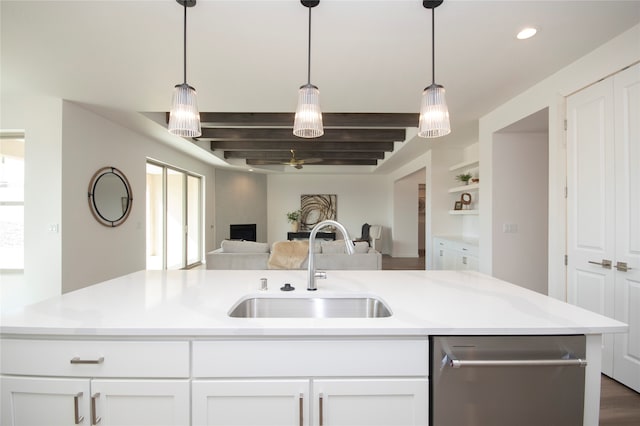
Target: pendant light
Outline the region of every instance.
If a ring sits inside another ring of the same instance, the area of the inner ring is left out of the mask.
[[[423,1],[423,6],[428,9],[431,9],[432,17],[432,84],[426,88],[423,92],[420,112],[418,136],[426,138],[433,138],[447,135],[451,132],[448,109],[445,98],[445,90],[443,86],[435,83],[435,24],[434,9],[442,4],[444,0],[436,1]]]
[[[300,87],[298,97],[298,103],[295,115],[293,133],[296,136],[304,138],[314,138],[322,136],[324,133],[322,119],[322,113],[320,108],[319,93],[319,88],[311,84],[310,79],[311,49],[311,9],[319,4],[320,0],[301,0],[301,4],[308,8],[308,65],[307,84]]]
[[[172,134],[183,137],[198,137],[202,134],[201,130],[200,119],[197,103],[197,95],[195,89],[186,83],[186,52],[187,46],[186,42],[187,26],[187,7],[192,7],[196,5],[196,0],[175,0],[184,7],[183,49],[183,62],[184,82],[175,86],[169,119],[168,130]]]

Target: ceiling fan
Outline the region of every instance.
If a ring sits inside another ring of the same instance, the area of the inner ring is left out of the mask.
[[[280,163],[278,164],[282,164],[289,165],[297,169],[301,169],[303,168],[303,164],[308,164],[321,162],[323,160],[319,158],[314,158],[300,159],[296,158],[295,154],[295,150],[291,149],[290,148],[291,156],[291,157],[289,161]]]

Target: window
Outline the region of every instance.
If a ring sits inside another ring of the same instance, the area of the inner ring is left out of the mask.
[[[24,135],[0,132],[0,269],[24,269],[24,142]]]
[[[179,269],[186,268],[202,263],[202,178],[191,173],[154,162],[147,162],[147,188],[146,192],[147,228],[147,269]]]

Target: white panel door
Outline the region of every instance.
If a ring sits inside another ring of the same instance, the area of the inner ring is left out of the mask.
[[[615,334],[614,339],[614,362],[613,377],[640,393],[640,64],[615,75],[614,79],[616,144],[615,149],[616,161],[615,165],[616,193],[616,243],[614,267],[623,261],[629,269],[625,272],[622,264],[615,273],[615,318],[629,324],[629,332],[625,334]]]
[[[104,426],[141,426],[150,425],[183,426],[189,424],[190,403],[189,398],[190,385],[188,380],[92,380],[91,385],[91,397],[94,410],[95,423]]]
[[[335,426],[403,426],[428,425],[428,379],[341,379],[323,380],[319,379],[313,381],[313,387],[314,425]]]
[[[568,156],[567,175],[568,196],[567,205],[567,248],[568,252],[567,301],[574,304],[609,317],[614,317],[614,270],[605,263],[613,261],[615,246],[615,188],[613,163],[614,159],[613,80],[607,79],[569,97],[567,103],[568,138],[567,143]],[[613,335],[603,335],[603,372],[612,375],[613,351]]]
[[[78,424],[88,425],[90,417],[90,407],[89,403],[90,383],[88,379],[20,378],[2,376],[1,381],[1,424],[5,426],[66,426]]]
[[[309,424],[309,380],[193,380],[192,385],[192,418],[194,426],[296,426]]]

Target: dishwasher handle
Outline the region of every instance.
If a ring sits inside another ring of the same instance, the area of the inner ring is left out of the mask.
[[[454,368],[469,367],[508,367],[513,366],[517,367],[524,366],[573,366],[586,367],[587,363],[587,360],[579,358],[557,359],[533,359],[511,360],[458,360],[455,356],[448,354],[445,355],[444,363],[450,367]]]

